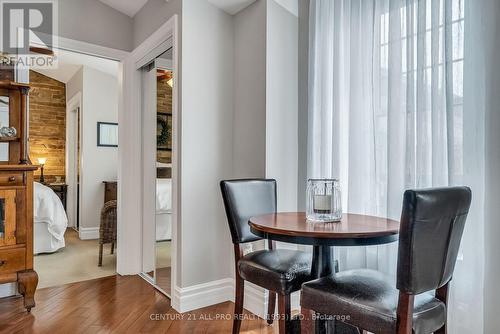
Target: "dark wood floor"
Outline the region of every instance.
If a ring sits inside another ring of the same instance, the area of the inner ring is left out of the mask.
[[[164,291],[169,295],[171,295],[171,267],[167,267],[163,268],[157,268],[156,271],[156,284]]]
[[[228,318],[232,315],[233,303],[227,302],[181,315],[170,307],[170,300],[157,291],[138,276],[113,276],[104,278],[38,290],[36,294],[36,306],[29,315],[23,307],[21,298],[15,297],[0,299],[0,333],[72,333],[187,333],[214,334],[231,332],[232,321]],[[262,320],[247,313],[248,319],[243,321],[241,333],[277,333],[277,325],[269,326]]]

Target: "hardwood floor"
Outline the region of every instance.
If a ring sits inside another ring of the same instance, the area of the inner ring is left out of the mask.
[[[192,333],[207,334],[231,333],[233,304],[227,302],[180,315],[171,308],[169,300],[138,276],[112,276],[93,280],[37,290],[36,297],[36,305],[28,315],[22,305],[22,298],[15,297],[0,299],[0,333],[73,333]],[[265,321],[247,313],[248,318],[242,322],[241,333],[278,333],[276,324],[269,327]]]
[[[156,276],[157,274],[156,280],[156,284],[162,289],[169,295],[171,295],[171,267],[167,267],[165,268],[157,268],[156,271]]]

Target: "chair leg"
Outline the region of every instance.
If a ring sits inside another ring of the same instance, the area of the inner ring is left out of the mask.
[[[445,325],[433,333],[436,334],[447,334],[447,330],[446,326],[447,328],[446,323]]]
[[[99,267],[102,266],[103,249],[103,244],[99,244],[99,256],[98,265]]]
[[[270,326],[273,322],[274,318],[276,298],[277,296],[275,292],[269,291],[268,298],[268,307],[267,318],[267,322]]]
[[[237,334],[240,332],[241,322],[243,315],[244,290],[244,280],[237,273],[236,278],[235,304],[234,313],[233,328],[232,332],[233,334]]]
[[[286,295],[278,294],[278,312],[279,334],[286,334],[287,332],[287,326],[289,323],[291,319],[291,304],[290,295],[288,294]]]
[[[314,311],[301,307],[301,321],[300,319],[301,325],[301,334],[314,334],[315,332],[315,323],[313,319],[313,317]]]
[[[407,294],[400,291],[399,296],[397,311],[397,334],[412,334],[412,323],[413,315],[414,299],[414,295]]]
[[[111,250],[110,254],[114,254],[114,246],[115,246],[114,242],[112,243],[111,244]]]
[[[449,286],[449,282],[437,290],[436,291],[436,298],[437,298],[443,302],[447,309],[448,303],[447,304],[448,299],[448,294]],[[435,332],[437,334],[447,334],[447,319],[445,319],[445,324],[440,329]]]

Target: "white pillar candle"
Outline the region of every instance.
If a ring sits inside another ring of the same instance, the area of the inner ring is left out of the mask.
[[[313,206],[313,210],[316,211],[331,211],[331,195],[314,195]]]

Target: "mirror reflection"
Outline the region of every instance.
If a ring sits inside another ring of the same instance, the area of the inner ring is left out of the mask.
[[[0,128],[5,126],[8,127],[10,123],[9,122],[9,97],[7,96],[0,96]],[[0,144],[0,161],[8,161],[9,159],[9,144],[4,142]]]
[[[5,205],[5,200],[4,198],[0,198],[0,239],[2,239],[4,238],[5,228],[5,209],[4,211]]]
[[[157,171],[156,188],[156,263],[156,275],[155,280],[158,287],[165,292],[170,295],[171,285],[171,250],[172,228],[172,159],[173,153],[172,149],[173,121],[172,97],[173,87],[173,75],[171,63],[172,53],[170,49],[159,57],[156,62],[157,66],[156,70],[157,82],[156,108],[157,112],[156,117],[157,122],[156,133],[156,167]]]

